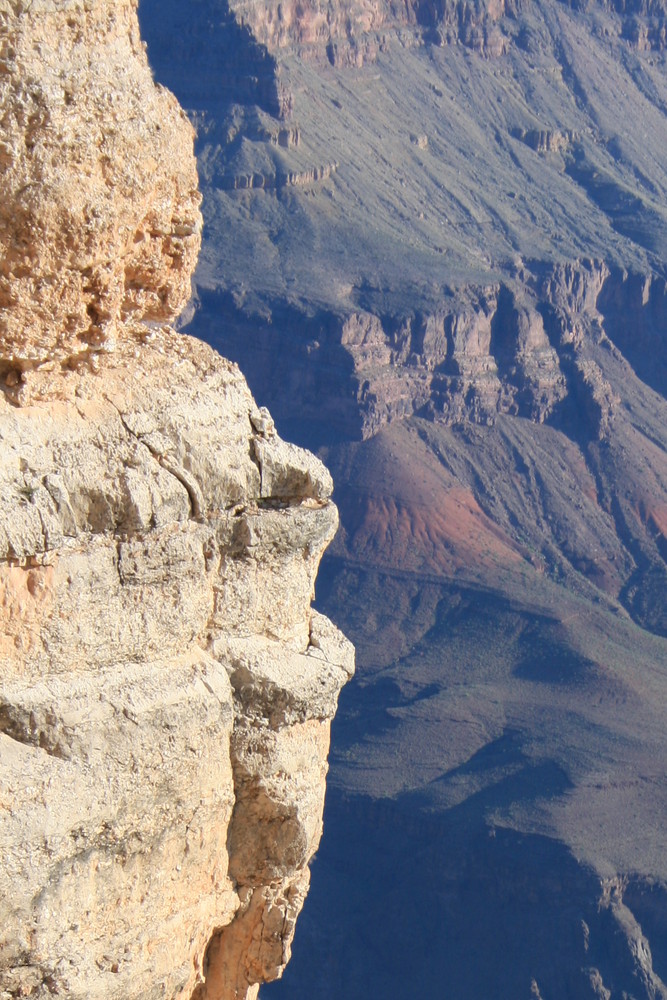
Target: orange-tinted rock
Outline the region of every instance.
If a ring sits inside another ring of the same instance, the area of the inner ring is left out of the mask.
[[[3,368],[23,369],[52,360],[67,361],[92,350],[112,350],[128,325],[139,320],[165,321],[176,317],[190,297],[190,279],[199,249],[201,221],[191,128],[173,96],[154,85],[138,30],[135,0],[101,0],[93,4],[38,0],[3,6],[0,21],[2,52],[0,100],[3,140],[0,176],[0,352]]]

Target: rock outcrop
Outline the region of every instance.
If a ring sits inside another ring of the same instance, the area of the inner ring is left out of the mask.
[[[132,319],[162,321],[178,314],[190,296],[190,278],[199,250],[201,222],[191,129],[173,96],[153,84],[131,0],[83,5],[75,0],[58,3],[28,1],[1,5],[2,75],[0,79],[0,103],[3,130],[0,221],[0,350],[4,370],[11,364],[19,370],[57,356],[66,360],[94,348],[113,348],[123,324]]]
[[[337,433],[364,440],[392,421],[415,414],[449,426],[465,423],[492,425],[500,414],[519,415],[539,423],[561,421],[563,405],[580,407],[592,418],[585,423],[594,437],[605,438],[618,400],[605,382],[592,356],[601,344],[619,349],[638,366],[647,382],[659,390],[665,385],[664,322],[666,296],[664,279],[608,268],[603,262],[583,259],[566,264],[521,270],[519,279],[449,294],[434,311],[381,317],[362,310],[347,315],[294,316],[289,350],[278,350],[284,339],[279,323],[257,321],[258,336],[238,337],[234,350],[242,366],[253,371],[256,384],[283,417],[287,398],[280,386],[291,379],[303,413]],[[214,340],[215,330],[206,328],[203,318],[223,312],[229,317],[229,330],[243,318],[229,299],[204,296],[200,329]],[[282,377],[275,382],[276,363]]]
[[[4,139],[0,218],[1,271],[0,518],[0,997],[167,998],[218,1000],[256,996],[261,982],[281,975],[308,884],[308,864],[320,837],[329,731],[339,689],[354,669],[352,647],[331,623],[310,609],[319,558],[337,528],[330,475],[316,457],[279,439],[267,410],[258,409],[239,370],[208,347],[164,326],[186,302],[201,228],[191,130],[173,98],[151,82],[131,0],[0,3]]]

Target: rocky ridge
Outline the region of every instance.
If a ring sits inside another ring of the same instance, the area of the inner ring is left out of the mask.
[[[0,527],[0,797],[1,997],[166,997],[208,1000],[257,996],[260,983],[280,975],[289,956],[294,924],[309,885],[308,863],[320,839],[329,728],[340,688],[354,669],[352,647],[328,620],[310,609],[318,563],[338,524],[330,476],[316,457],[279,439],[268,411],[257,407],[238,368],[207,347],[166,327],[186,301],[201,230],[191,132],[173,97],[153,83],[139,36],[134,2],[33,1],[0,5],[0,101],[8,142],[0,181],[3,308],[1,312],[0,485],[3,510]]]

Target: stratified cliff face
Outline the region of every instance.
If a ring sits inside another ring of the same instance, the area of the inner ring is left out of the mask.
[[[173,98],[153,84],[138,33],[134,3],[121,1],[0,3],[1,101],[4,127],[0,192],[1,296],[0,497],[0,997],[169,998],[216,1000],[256,996],[260,983],[281,975],[308,884],[308,863],[320,838],[330,724],[340,688],[353,670],[352,647],[329,621],[310,609],[319,559],[338,525],[330,476],[316,457],[279,439],[267,410],[257,408],[239,370],[206,346],[155,322],[172,319],[187,299],[201,229],[191,130]]]
[[[642,329],[658,349],[656,377],[664,379],[664,351],[658,334],[664,321],[667,175],[664,168],[665,59],[659,44],[667,25],[664,2],[571,4],[550,0],[529,4],[461,0],[423,5],[353,2],[299,5],[208,0],[194,18],[177,3],[142,0],[151,54],[159,76],[177,88],[199,128],[198,152],[207,201],[207,233],[197,284],[202,307],[194,328],[246,365],[282,417],[294,397],[311,424],[320,424],[313,440],[371,436],[391,420],[417,414],[446,423],[492,423],[498,414],[513,413],[539,421],[552,420],[566,396],[598,391],[584,371],[601,335],[617,341],[622,329]],[[213,54],[203,73],[193,56],[210,30]],[[246,233],[252,255],[225,237],[230,228]],[[209,321],[221,312],[227,321],[221,333]]]
[[[0,582],[3,639],[0,714],[2,748],[2,932],[0,983],[9,995],[49,995],[56,989],[72,997],[190,996],[197,982],[206,982],[198,997],[244,997],[246,986],[277,976],[288,957],[294,922],[308,887],[307,863],[319,841],[329,727],[339,689],[351,670],[350,648],[327,620],[309,611],[317,563],[337,524],[330,479],[318,460],[278,439],[266,414],[257,410],[238,370],[205,347],[165,330],[110,356],[99,373],[71,373],[26,406],[2,405],[2,513]],[[228,952],[218,960],[220,940]]]
[[[449,291],[433,309],[416,309],[405,315],[378,315],[366,310],[301,317],[295,310],[284,316],[252,319],[237,313],[236,321],[242,331],[233,347],[241,366],[252,370],[278,410],[288,414],[282,386],[289,383],[300,399],[300,408],[325,442],[336,438],[367,439],[396,419],[418,415],[448,426],[466,423],[492,425],[501,414],[518,415],[539,423],[558,422],[563,406],[577,405],[592,414],[585,433],[602,438],[607,434],[615,400],[592,357],[599,351],[617,347],[637,366],[648,384],[660,392],[667,383],[666,358],[662,334],[666,321],[667,285],[662,275],[634,273],[592,259],[535,268],[533,274],[525,267],[504,282]],[[203,291],[199,331],[215,341],[214,317],[219,309],[230,309],[229,299]],[[286,323],[290,324],[289,353],[280,349]]]

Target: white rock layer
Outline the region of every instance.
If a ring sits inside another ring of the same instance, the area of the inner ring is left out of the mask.
[[[320,837],[329,731],[339,689],[353,671],[352,647],[328,621],[310,610],[318,562],[338,523],[328,473],[316,458],[282,441],[260,415],[238,370],[204,345],[164,329],[134,351],[119,351],[100,372],[71,373],[59,381],[59,394],[19,408],[0,397],[0,616],[2,636],[0,667],[0,996],[141,997],[252,997],[257,984],[280,974],[287,960],[296,917],[308,886],[308,863]]]

